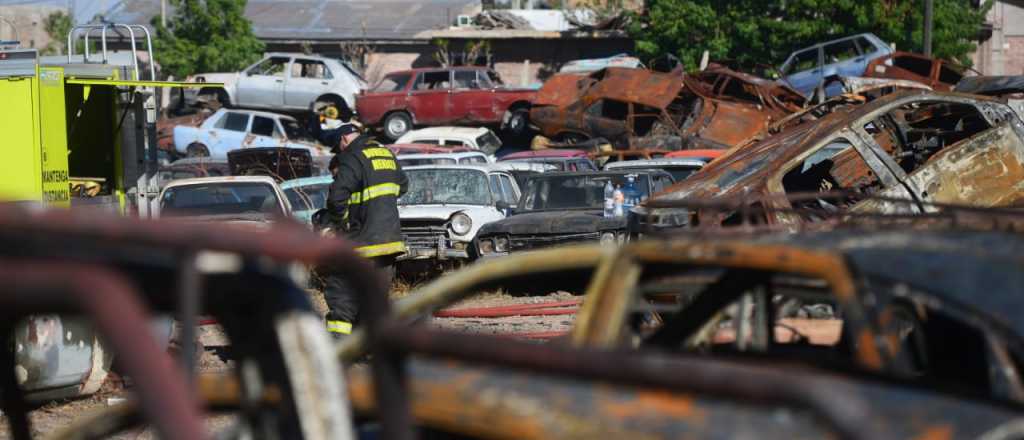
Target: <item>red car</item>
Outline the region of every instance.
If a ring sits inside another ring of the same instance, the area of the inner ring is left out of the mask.
[[[498,74],[491,69],[480,67],[453,67],[449,68],[427,68],[393,72],[384,77],[371,91],[360,94],[355,101],[360,122],[369,127],[382,127],[385,135],[393,140],[417,126],[456,125],[461,124],[500,125],[516,134],[527,128],[530,107],[536,94],[535,90],[505,88]]]

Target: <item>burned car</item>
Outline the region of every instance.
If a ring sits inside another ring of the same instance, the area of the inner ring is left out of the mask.
[[[1021,331],[1012,316],[1019,308],[1021,236],[1011,233],[956,230],[875,230],[854,228],[806,235],[778,234],[723,237],[676,237],[630,243],[618,249],[589,245],[539,251],[483,262],[397,300],[393,319],[408,330],[385,339],[397,345],[446,348],[448,356],[480,361],[487,352],[496,368],[471,368],[464,363],[409,357],[409,402],[422,424],[459,429],[464,434],[520,432],[512,428],[527,422],[535,435],[522,434],[524,438],[587,438],[611,432],[643,433],[646,438],[678,438],[679,432],[699,432],[698,438],[827,438],[833,426],[822,427],[798,412],[772,412],[767,405],[717,412],[750,377],[731,369],[693,378],[691,400],[682,408],[711,412],[723,422],[709,424],[705,417],[666,416],[635,398],[615,405],[589,404],[603,399],[603,391],[548,380],[543,372],[559,371],[576,381],[602,364],[635,374],[631,367],[649,356],[659,356],[664,376],[690,378],[680,366],[720,362],[719,368],[765,366],[784,375],[774,379],[753,381],[763,387],[789,377],[821,391],[807,382],[826,377],[836,381],[817,404],[844,402],[872,409],[869,421],[838,438],[914,438],[938,428],[950,438],[978,438],[986,433],[1003,432],[1019,417],[1024,388],[1020,384]],[[482,338],[431,329],[418,318],[495,286],[575,276],[586,273],[588,290],[566,344],[533,345],[529,352],[515,350],[528,344],[502,338],[486,344]],[[352,368],[348,375],[354,410],[363,414],[375,411],[368,371]],[[790,298],[830,304],[834,311],[829,318],[810,318],[786,311]],[[358,331],[341,345],[348,360],[383,341]],[[566,345],[615,355],[599,361],[583,352],[559,352]],[[431,411],[451,401],[452,392],[464,401],[450,412]],[[563,389],[584,393],[570,405],[558,397]],[[501,396],[532,402],[527,410],[518,411]],[[513,372],[519,362],[531,364],[532,380]],[[676,396],[662,387],[658,407],[665,408]],[[586,423],[559,425],[560,416],[585,417]],[[835,415],[860,413],[846,406]],[[551,415],[555,422],[535,417],[538,412]],[[471,426],[452,422],[473,419]],[[992,287],[998,296],[980,291]],[[793,391],[791,384],[776,392]]]
[[[656,203],[720,197],[742,197],[750,200],[748,212],[753,212],[759,222],[771,224],[813,221],[813,216],[797,216],[763,208],[790,208],[790,201],[783,197],[766,197],[805,192],[845,191],[853,194],[842,201],[806,200],[799,203],[828,211],[840,209],[882,211],[896,209],[885,202],[870,200],[861,202],[857,194],[886,196],[920,202],[912,211],[924,211],[924,203],[960,203],[983,207],[1016,206],[1024,195],[1020,183],[1024,178],[1024,124],[1007,105],[987,98],[940,92],[904,91],[884,96],[864,105],[840,107],[817,120],[794,126],[770,138],[735,149],[684,181],[653,197],[648,203],[653,205],[636,210],[640,228],[681,227],[700,224],[731,224],[740,220],[740,213],[653,207]]]
[[[919,54],[897,51],[869,62],[866,69],[863,73],[863,77],[909,80],[919,82],[939,91],[951,91],[965,76],[966,68],[941,59],[933,58]]]
[[[550,79],[539,92],[530,114],[531,122],[537,126],[542,135],[563,143],[573,143],[599,137],[607,139],[618,148],[628,148],[643,141],[638,138],[654,138],[658,144],[675,143],[674,149],[689,148],[727,148],[755,134],[770,122],[800,109],[804,99],[800,94],[784,86],[717,66],[695,77],[639,69],[609,68],[584,76],[576,74],[560,74]]]
[[[672,176],[663,171],[646,170],[629,172],[547,173],[530,176],[518,205],[512,215],[507,218],[484,225],[477,234],[477,247],[481,257],[491,257],[504,255],[514,252],[578,242],[599,241],[606,244],[623,243],[628,220],[625,215],[617,217],[605,217],[603,211],[605,200],[604,189],[609,182],[618,187],[626,185],[629,179],[633,179],[640,200],[645,200],[650,195],[672,184]]]

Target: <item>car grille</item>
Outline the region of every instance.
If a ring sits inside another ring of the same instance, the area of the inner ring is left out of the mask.
[[[527,249],[532,249],[588,241],[600,241],[600,232],[589,232],[587,233],[548,235],[516,236],[510,237],[510,246],[512,250]]]
[[[414,249],[437,249],[440,240],[447,240],[447,229],[442,222],[408,221],[403,220],[401,229],[403,237],[407,247]]]

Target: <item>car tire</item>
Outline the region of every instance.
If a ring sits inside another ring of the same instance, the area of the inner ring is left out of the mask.
[[[203,101],[209,104],[216,102],[219,107],[227,108],[231,106],[230,99],[226,91],[222,89],[211,89],[204,89],[200,91],[198,97],[200,101]]]
[[[186,149],[186,157],[210,157],[209,149],[205,145],[198,143],[193,143],[188,145]]]
[[[510,134],[517,136],[523,134],[527,129],[529,122],[529,111],[525,109],[517,109],[511,111],[511,114],[506,125],[506,131]]]
[[[383,124],[385,136],[394,141],[412,129],[412,118],[408,113],[402,112],[395,112],[388,115],[385,119]]]

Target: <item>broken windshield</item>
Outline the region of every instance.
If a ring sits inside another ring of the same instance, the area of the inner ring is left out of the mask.
[[[614,185],[621,187],[626,183],[627,174],[602,174],[600,175],[540,175],[532,177],[527,181],[526,190],[523,194],[521,211],[529,211],[575,209],[602,209],[604,201],[604,188],[610,178]],[[635,181],[635,187],[640,193],[641,201],[646,200],[649,195],[648,175],[638,174]]]
[[[411,169],[405,171],[409,181],[408,192],[397,201],[401,205],[436,204],[454,204],[493,205],[486,173],[473,169]]]

